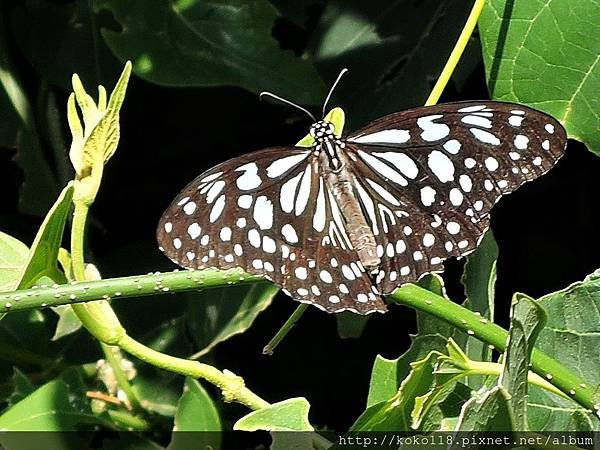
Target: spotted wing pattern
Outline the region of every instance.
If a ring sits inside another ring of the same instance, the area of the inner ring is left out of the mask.
[[[489,225],[489,211],[502,195],[512,192],[522,184],[547,172],[564,153],[566,137],[563,127],[552,117],[525,106],[498,102],[460,102],[410,110],[383,117],[348,137],[347,149],[361,202],[377,241],[377,254],[383,259],[375,282],[382,293],[389,293],[402,284],[416,280],[425,274],[443,270],[442,261],[448,257],[466,255],[475,249]]]
[[[281,286],[286,293],[299,301],[314,304],[330,312],[349,310],[361,313],[385,310],[385,306],[350,243],[341,213],[319,172],[318,156],[311,150],[292,147],[282,147],[262,150],[227,161],[200,175],[179,194],[160,220],[157,235],[161,250],[177,264],[187,268],[200,269],[215,267],[222,269],[242,267],[249,273],[263,276]]]
[[[567,136],[560,123],[546,114],[521,105],[486,101],[453,103],[414,109],[386,116],[351,134],[342,142],[327,141],[327,151],[343,152],[354,195],[376,241],[376,252],[381,261],[374,273],[367,274],[350,239],[349,221],[325,178],[327,158],[320,148],[279,147],[262,150],[230,160],[203,173],[178,195],[161,219],[157,234],[161,249],[177,264],[193,269],[242,267],[250,273],[264,276],[281,286],[286,293],[299,301],[315,305],[330,312],[349,310],[361,313],[386,310],[380,295],[390,293],[400,285],[417,280],[424,274],[442,270],[444,258],[464,256],[475,249],[488,226],[490,210],[499,198],[549,170],[564,151]]]

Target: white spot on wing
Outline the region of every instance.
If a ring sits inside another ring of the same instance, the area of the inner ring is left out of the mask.
[[[298,241],[298,237],[296,232],[293,226],[289,224],[285,224],[282,228],[282,234],[283,236],[288,242],[293,243],[297,243]]]
[[[273,223],[273,205],[271,201],[265,196],[259,196],[256,200],[254,207],[253,213],[253,217],[256,222],[261,230],[266,230],[271,228]]]
[[[371,155],[359,149],[358,153],[363,160],[370,166],[379,174],[402,186],[407,186],[408,184],[407,180],[398,173],[398,172],[387,165],[374,156]]]
[[[295,196],[297,188],[303,173],[301,173],[296,176],[285,182],[282,186],[280,192],[280,203],[283,210],[288,213],[292,212],[294,205]]]
[[[372,180],[368,178],[366,178],[366,180],[371,187],[383,198],[392,204],[396,206],[400,205],[399,201],[390,193],[384,188],[380,185]]]
[[[426,187],[421,188],[420,195],[421,193],[421,202],[422,202],[424,206],[431,206],[435,201],[436,192],[435,189],[434,189],[429,186],[424,186]]]
[[[411,179],[415,179],[418,174],[418,168],[414,161],[407,155],[403,153],[395,152],[378,152],[372,154],[376,156],[386,160],[395,166],[402,174]]]
[[[457,154],[459,151],[461,147],[461,143],[457,140],[455,139],[451,139],[444,144],[443,147],[445,150],[452,154]]]
[[[225,186],[225,182],[223,180],[219,180],[212,185],[208,191],[206,195],[206,201],[209,205],[213,202],[217,195],[219,195],[222,190]]]
[[[446,124],[440,123],[434,123],[433,121],[444,116],[440,114],[438,115],[434,115],[422,117],[417,120],[417,125],[424,131],[420,134],[422,139],[429,142],[433,141],[437,141],[442,139],[449,135],[450,129]]]
[[[410,135],[409,131],[401,129],[387,129],[389,130],[384,130],[370,134],[359,136],[348,140],[352,142],[375,144],[400,144],[408,142],[410,139]]]
[[[225,206],[225,196],[223,193],[222,195],[218,197],[213,206],[210,213],[209,218],[209,222],[213,223],[218,219],[222,212]]]
[[[316,231],[320,232],[324,230],[326,220],[325,205],[325,199],[323,183],[323,179],[319,177],[319,191],[317,196],[317,200],[315,212],[313,218],[313,227]]]
[[[517,149],[521,150],[525,150],[527,147],[529,142],[529,138],[527,136],[523,135],[517,135],[514,140],[514,144]]]
[[[242,190],[250,190],[260,186],[261,180],[258,174],[258,168],[256,164],[252,162],[253,163],[248,163],[235,169],[235,171],[242,171],[245,173],[239,177],[236,181],[238,188]]]
[[[484,110],[486,107],[486,105],[473,105],[475,106],[464,107],[460,109],[458,109],[458,112],[462,112],[467,113]]]
[[[429,154],[428,159],[428,165],[433,172],[436,177],[442,182],[446,182],[454,180],[454,166],[451,160],[443,153],[437,150],[434,150]]]
[[[492,128],[492,124],[490,120],[484,117],[476,116],[472,115],[468,115],[461,118],[461,122],[467,124],[479,126],[485,128]]]
[[[193,223],[188,227],[187,232],[191,239],[195,239],[200,236],[201,232],[201,228],[198,223]]]
[[[272,162],[267,168],[267,176],[271,178],[275,178],[283,174],[298,164],[305,159],[306,159],[310,152],[304,152],[300,154],[296,154],[278,159]]]
[[[308,203],[310,195],[311,179],[311,167],[309,164],[304,171],[298,194],[296,199],[295,208],[295,212],[296,216],[301,215],[305,208]]]
[[[476,128],[469,128],[470,132],[473,134],[476,139],[483,143],[487,143],[496,146],[500,145],[500,140],[493,134],[487,131]]]

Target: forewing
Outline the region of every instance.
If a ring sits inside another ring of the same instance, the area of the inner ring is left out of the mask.
[[[200,175],[179,194],[161,218],[157,232],[157,237],[161,250],[178,265],[193,269],[241,267],[249,273],[264,276],[282,287],[286,293],[299,301],[313,304],[331,312],[350,310],[361,313],[385,310],[385,306],[379,295],[375,294],[372,282],[357,261],[357,254],[345,240],[346,230],[339,211],[319,173],[318,157],[312,150],[293,147],[276,147],[255,152],[225,162]]]
[[[548,115],[521,105],[497,102],[460,102],[409,110],[381,118],[348,137],[347,149],[363,206],[378,241],[378,253],[382,259],[377,281],[382,293],[389,293],[403,283],[414,281],[426,273],[443,270],[442,261],[451,256],[462,256],[474,250],[488,227],[490,210],[500,197],[513,191],[525,182],[533,179],[548,171],[563,154],[566,143],[566,134],[560,123]]]

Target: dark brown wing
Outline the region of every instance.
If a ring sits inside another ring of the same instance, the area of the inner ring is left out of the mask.
[[[345,225],[338,208],[319,174],[318,158],[311,148],[279,147],[251,153],[225,162],[200,175],[179,194],[161,218],[157,232],[158,242],[163,252],[177,264],[188,268],[201,269],[214,267],[222,269],[241,267],[249,273],[264,276],[277,284],[296,300],[315,305],[330,312],[349,310],[361,313],[386,310],[384,304],[362,266],[358,264],[356,252],[348,245]]]
[[[502,195],[510,193],[527,181],[532,180],[548,171],[563,154],[566,144],[566,133],[560,123],[546,114],[521,105],[499,102],[482,101],[441,104],[437,106],[417,108],[383,117],[347,137],[346,150],[350,158],[362,204],[378,242],[378,253],[383,258],[377,281],[382,293],[389,293],[402,284],[416,280],[426,273],[443,270],[442,261],[451,256],[462,256],[474,250],[488,227],[490,210]]]

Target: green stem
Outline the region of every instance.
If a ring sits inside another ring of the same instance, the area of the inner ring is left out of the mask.
[[[415,285],[408,284],[395,291],[388,299],[392,302],[408,306],[427,313],[452,325],[501,351],[505,351],[508,334],[506,330],[469,310],[447,299]],[[600,405],[595,404],[593,386],[589,386],[583,379],[538,349],[534,349],[531,355],[531,370],[547,380],[582,406],[590,410],[600,410]]]
[[[129,382],[127,376],[122,367],[122,355],[120,349],[117,347],[101,343],[101,347],[108,363],[111,367],[118,385],[122,389],[134,410],[141,409],[141,405],[133,388]]]
[[[295,324],[301,317],[309,306],[306,304],[300,304],[295,310],[292,314],[286,321],[276,334],[267,344],[263,349],[263,354],[268,355],[272,355],[275,349]]]
[[[473,32],[486,0],[475,0],[473,7],[453,50],[447,61],[445,66],[440,75],[425,104],[427,106],[433,105],[437,103],[442,93],[450,79],[466,47]]]
[[[202,378],[216,386],[222,391],[225,401],[235,401],[243,404],[254,410],[267,407],[270,404],[245,387],[242,378],[239,377],[228,371],[221,371],[212,366],[195,361],[178,358],[158,352],[136,341],[125,334],[120,340],[119,347],[134,356],[150,364],[160,368],[195,378]]]
[[[238,268],[227,271],[208,270],[204,271],[184,271],[102,280],[97,281],[0,293],[0,312],[7,312],[97,300],[105,298],[130,297],[137,297],[160,294],[165,292],[174,293],[229,285],[233,283],[246,283],[262,280],[260,277],[247,275]],[[505,350],[508,332],[471,311],[445,298],[414,285],[405,285],[388,298],[393,302],[425,312],[453,325],[463,331],[501,351]],[[541,351],[534,349],[531,356],[532,370],[543,377],[584,407],[592,410],[597,408],[594,402],[592,387],[587,385],[583,379]],[[125,351],[130,351],[120,345]],[[193,362],[185,360],[187,364]]]
[[[220,388],[226,401],[235,401],[243,404],[252,409],[263,408],[270,405],[244,386],[244,380],[228,371],[222,372],[211,366],[197,362],[174,357],[156,351],[138,342],[126,334],[109,304],[106,300],[102,300],[85,304],[76,303],[71,305],[84,325],[100,342],[118,347],[143,361],[155,366],[194,378],[202,378]],[[71,239],[72,261],[73,273],[76,281],[85,280],[84,247],[84,234],[88,211],[88,205],[75,199]],[[119,386],[133,393],[128,381],[124,375],[119,380]],[[116,376],[120,367],[115,359],[109,360]]]

